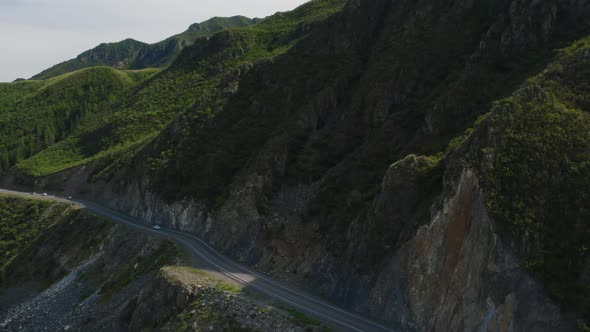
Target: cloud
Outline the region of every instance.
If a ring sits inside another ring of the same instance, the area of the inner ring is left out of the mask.
[[[152,43],[185,30],[190,24],[203,21],[214,16],[225,16],[242,15],[250,17],[264,17],[279,11],[291,10],[307,0],[119,0],[0,0],[0,43],[3,47],[0,53],[0,81],[11,81],[18,77],[29,77],[55,64],[73,58],[84,50],[89,49],[103,42],[112,42],[130,38]]]

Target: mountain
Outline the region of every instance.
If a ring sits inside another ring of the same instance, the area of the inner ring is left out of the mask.
[[[79,125],[85,121],[111,100],[115,99],[122,91],[155,73],[157,70],[150,69],[139,71],[121,71],[107,67],[93,67],[80,70],[43,81],[24,81],[0,84],[0,126],[1,130],[0,139],[0,172],[5,172],[15,163],[30,157],[53,144],[66,138],[77,129]]]
[[[75,131],[65,131],[61,140],[27,159],[11,161],[2,183],[66,192],[97,201],[149,222],[193,233],[237,261],[303,287],[341,306],[399,329],[410,331],[502,330],[501,326],[516,331],[588,330],[590,311],[590,214],[590,105],[588,98],[590,59],[590,10],[585,1],[488,0],[474,1],[313,0],[289,12],[279,13],[242,28],[226,29],[184,48],[168,67],[129,86],[96,109]],[[8,84],[18,99],[34,81]]]
[[[170,67],[126,93],[112,103],[102,108],[75,134],[18,165],[26,173],[38,176],[46,175],[81,164],[93,161],[103,164],[105,169],[97,170],[97,174],[107,174],[118,169],[110,165],[117,160],[129,158],[146,144],[153,140],[176,116],[184,116],[184,111],[198,105],[203,106],[196,115],[213,116],[223,106],[223,101],[232,96],[238,87],[238,79],[252,68],[253,62],[272,58],[283,53],[309,33],[299,28],[303,25],[310,25],[339,10],[343,2],[339,0],[314,2],[292,13],[269,18],[247,28],[226,30],[213,36],[208,40],[200,40],[180,54],[178,58]]]
[[[140,69],[165,67],[171,63],[182,50],[199,38],[208,37],[224,29],[248,26],[255,21],[242,16],[227,17],[216,17],[209,20],[191,25],[186,32],[175,35],[155,44],[148,44],[131,39],[127,39],[116,43],[104,43],[91,50],[86,51],[74,59],[66,61],[50,68],[32,77],[33,80],[43,80],[73,71],[94,66],[108,66],[118,69]]]

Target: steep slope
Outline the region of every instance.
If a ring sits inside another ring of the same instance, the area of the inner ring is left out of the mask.
[[[32,77],[32,79],[46,79],[84,68],[99,66],[108,66],[118,69],[140,69],[165,67],[171,63],[185,47],[190,45],[199,38],[208,37],[224,29],[248,26],[254,22],[250,19],[240,16],[226,18],[216,17],[201,23],[196,23],[192,25],[184,32],[154,44],[148,44],[131,39],[127,39],[116,43],[104,43],[91,50],[86,51],[74,59],[66,61],[50,68]]]
[[[108,177],[117,171],[119,166],[129,160],[137,150],[152,139],[177,116],[184,111],[199,104],[197,115],[204,118],[215,115],[223,106],[227,100],[238,88],[238,80],[253,67],[253,63],[269,59],[285,52],[298,40],[305,37],[309,32],[300,27],[320,20],[339,10],[345,1],[316,1],[292,15],[271,17],[251,27],[239,29],[230,29],[217,34],[208,40],[203,39],[182,53],[172,66],[135,88],[127,91],[104,111],[96,114],[85,125],[83,130],[18,165],[20,170],[30,175],[39,176],[52,173],[81,164],[99,160],[100,168],[95,169],[95,176]]]
[[[32,244],[32,242],[36,239],[54,223],[64,217],[68,217],[69,210],[67,205],[53,204],[49,202],[39,201],[31,201],[2,195],[0,198],[0,247],[2,254],[0,258],[0,274],[5,276],[5,269],[15,257]]]
[[[552,63],[539,75],[528,81],[510,98],[499,101],[459,150],[463,149],[464,160],[471,166],[478,169],[486,190],[486,203],[489,210],[498,222],[519,239],[515,247],[524,260],[523,265],[538,279],[542,281],[551,295],[561,304],[582,313],[590,314],[590,290],[588,286],[590,254],[587,247],[590,242],[590,217],[588,207],[590,191],[590,105],[587,98],[588,92],[587,75],[590,69],[590,39],[586,37],[559,52],[558,59]]]
[[[173,244],[99,218],[70,204],[0,195],[0,246],[3,250],[0,262],[0,329],[10,331],[68,330],[85,331],[133,331],[142,329],[208,331],[212,330],[237,331],[255,330],[270,331],[304,331],[311,319],[297,321],[287,310],[274,307],[262,297],[254,298],[245,290],[218,278],[206,271],[184,265],[178,248]]]
[[[57,142],[61,141],[74,131],[90,115],[99,111],[101,107],[117,97],[123,90],[137,83],[153,73],[153,71],[131,72],[123,72],[104,67],[96,67],[75,72],[44,81],[26,81],[0,84],[0,173],[4,173],[16,163],[29,157]]]
[[[588,157],[587,56],[589,52],[586,41],[573,42],[589,34],[587,1],[452,1],[326,0],[311,2],[289,13],[280,14],[247,28],[226,31],[186,49],[163,75],[185,68],[198,68],[216,79],[199,91],[202,97],[169,119],[169,124],[124,159],[99,161],[42,178],[18,177],[24,183],[85,194],[144,219],[193,232],[216,247],[242,261],[306,287],[350,309],[411,330],[501,330],[504,326],[517,330],[571,330],[585,324],[588,314]]]

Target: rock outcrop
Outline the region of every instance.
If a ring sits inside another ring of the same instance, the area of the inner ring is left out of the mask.
[[[305,330],[288,316],[271,307],[265,307],[246,297],[233,294],[213,287],[204,280],[186,270],[170,267],[163,269],[149,287],[144,288],[138,296],[130,300],[123,311],[130,316],[130,322],[129,329],[133,331],[142,330],[157,327],[164,331],[190,330],[195,331],[231,331],[241,329],[256,331],[282,331],[297,332]]]

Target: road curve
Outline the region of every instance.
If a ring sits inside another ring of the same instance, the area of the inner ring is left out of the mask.
[[[120,223],[124,224],[171,239],[184,246],[190,251],[226,277],[245,287],[250,287],[274,299],[323,322],[340,331],[354,331],[373,332],[394,331],[394,329],[375,322],[337,307],[295,288],[276,281],[249,268],[235,262],[219,253],[205,242],[194,235],[166,228],[156,230],[150,225],[142,221],[87,200],[76,199],[73,202],[95,213],[109,218]],[[55,196],[47,196],[33,195],[29,193],[0,189],[0,193],[20,196],[54,200],[71,203],[71,201]]]

